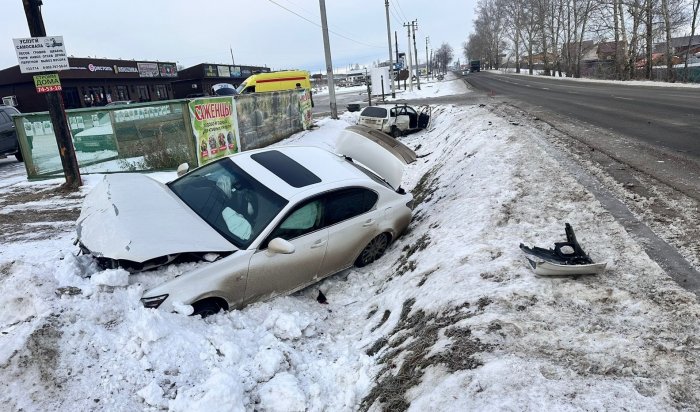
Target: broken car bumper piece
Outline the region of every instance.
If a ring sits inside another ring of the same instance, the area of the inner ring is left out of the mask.
[[[567,242],[555,242],[555,249],[546,249],[535,246],[531,248],[520,243],[520,249],[526,254],[526,258],[530,266],[537,275],[550,276],[590,275],[603,273],[607,263],[594,263],[577,242],[573,229],[569,223],[566,223],[565,228],[567,238]]]

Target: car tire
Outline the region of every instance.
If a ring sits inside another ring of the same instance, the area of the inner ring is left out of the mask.
[[[17,151],[19,152],[15,153],[15,157],[17,161],[22,162],[24,161],[23,158],[21,151]]]
[[[223,309],[225,309],[226,306],[220,299],[210,298],[193,303],[192,306],[194,310],[191,316],[195,316],[199,315],[203,318],[213,315],[219,312]]]
[[[392,137],[397,138],[401,136],[402,134],[400,130],[395,126],[393,126],[391,132]]]
[[[362,251],[355,261],[355,266],[359,267],[363,267],[373,262],[382,256],[385,252],[389,244],[390,239],[388,234],[382,233],[371,240],[367,246]]]

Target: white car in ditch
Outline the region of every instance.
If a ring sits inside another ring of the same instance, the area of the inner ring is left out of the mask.
[[[104,268],[122,267],[131,271],[139,271],[182,260],[203,260],[196,269],[144,292],[142,301],[146,307],[171,310],[182,305],[192,305],[194,314],[209,315],[222,309],[239,308],[249,303],[296,291],[353,265],[364,266],[381,256],[389,244],[403,232],[410,222],[413,198],[400,187],[404,164],[415,161],[415,152],[383,133],[360,126],[351,126],[341,132],[336,145],[337,154],[315,147],[282,146],[243,152],[200,167],[165,185],[141,174],[108,174],[86,197],[77,225],[78,242],[83,253],[93,255]]]
[[[423,106],[418,112],[411,106],[404,104],[398,105],[390,105],[368,106],[362,110],[359,117],[358,124],[378,130],[382,131],[396,138],[400,136],[427,128],[430,120],[430,106]]]

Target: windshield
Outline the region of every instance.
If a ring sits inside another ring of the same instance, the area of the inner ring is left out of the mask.
[[[287,201],[245,172],[228,157],[202,167],[168,184],[171,190],[209,225],[240,249],[246,249],[281,211],[287,203]]]
[[[248,83],[244,82],[237,87],[239,88],[236,88],[236,92],[239,94],[241,94],[246,87]]]
[[[365,117],[384,118],[385,118],[387,114],[387,110],[384,108],[372,106],[368,106],[361,112],[361,116]]]

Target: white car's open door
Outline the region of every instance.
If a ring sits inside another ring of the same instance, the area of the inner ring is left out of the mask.
[[[349,157],[370,169],[381,177],[396,191],[400,187],[404,165],[417,161],[415,152],[402,143],[385,133],[365,126],[356,125],[348,127],[341,132],[337,140],[336,147],[337,153]]]

